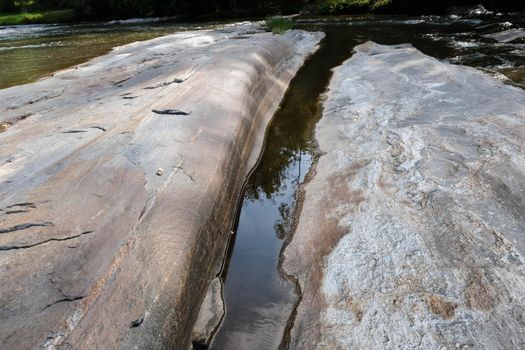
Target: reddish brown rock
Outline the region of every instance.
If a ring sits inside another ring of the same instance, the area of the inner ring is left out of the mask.
[[[314,51],[322,35],[293,30],[279,37],[268,33],[253,33],[255,26],[240,26],[211,31],[185,32],[121,47],[106,55],[32,84],[0,90],[0,124],[11,123],[0,135],[0,348],[11,349],[57,348],[104,349],[125,348],[187,348],[200,303],[221,259],[242,184],[259,154],[266,126],[277,107],[291,79],[308,54]],[[231,40],[241,34],[244,40]],[[157,113],[152,110],[180,112]]]

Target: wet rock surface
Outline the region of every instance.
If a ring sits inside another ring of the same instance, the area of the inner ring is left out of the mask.
[[[277,108],[289,82],[308,54],[314,51],[323,34],[291,31],[279,36],[261,32],[253,25],[227,27],[220,30],[186,32],[119,47],[109,54],[55,74],[33,84],[0,90],[0,122],[2,126],[0,139],[0,348],[11,349],[39,348],[188,348],[194,322],[210,281],[218,272],[243,181],[258,157],[267,123]],[[250,40],[230,40],[242,35]]]
[[[283,269],[298,281],[302,296],[290,334],[290,349],[383,349],[406,348],[445,349],[461,348],[484,349],[517,349],[525,347],[525,273],[523,264],[525,251],[525,94],[523,90],[506,85],[472,68],[444,63],[423,54],[409,45],[384,46],[369,42],[357,47],[354,56],[336,69],[324,105],[323,117],[315,129],[321,155],[301,194],[304,198],[293,239],[284,252]]]
[[[512,29],[504,31],[490,34],[483,35],[483,37],[490,38],[502,43],[507,43],[512,42],[519,39],[525,38],[525,31],[521,29]]]

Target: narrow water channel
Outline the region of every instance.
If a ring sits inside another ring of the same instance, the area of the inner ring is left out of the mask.
[[[288,319],[297,300],[293,284],[281,277],[278,266],[280,253],[284,238],[290,233],[292,216],[297,187],[303,180],[309,169],[315,154],[312,133],[321,111],[319,97],[325,89],[330,77],[330,69],[338,64],[351,53],[351,43],[341,45],[329,38],[323,42],[319,51],[311,57],[293,80],[280,108],[276,114],[267,135],[265,151],[258,166],[249,180],[244,197],[233,251],[223,278],[227,314],[212,344],[210,349],[275,349],[279,347]]]
[[[223,277],[226,315],[209,348],[216,350],[279,349],[287,326],[298,298],[293,284],[281,276],[279,268],[279,259],[284,240],[291,232],[297,188],[303,181],[317,152],[315,144],[314,128],[321,114],[321,99],[331,76],[331,69],[350,57],[354,46],[369,40],[384,44],[410,43],[428,55],[455,63],[470,65],[495,74],[513,72],[509,77],[515,84],[523,86],[523,48],[520,44],[500,45],[481,38],[483,21],[468,19],[453,19],[441,17],[422,17],[416,18],[364,16],[350,19],[345,18],[315,19],[303,22],[301,28],[324,31],[327,35],[318,52],[311,57],[293,80],[279,110],[269,128],[265,149],[260,162],[249,180],[242,205],[234,244],[231,250]],[[492,18],[493,27],[509,21],[504,18]]]

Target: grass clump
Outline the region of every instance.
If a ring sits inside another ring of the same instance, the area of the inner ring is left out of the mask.
[[[266,20],[266,26],[275,34],[282,34],[287,31],[292,29],[293,27],[293,22],[289,19],[281,17],[271,17]]]
[[[24,24],[47,23],[51,23],[64,22],[72,20],[76,17],[75,11],[70,9],[62,10],[43,12],[37,12],[14,14],[0,14],[0,25],[17,25]]]
[[[392,0],[377,0],[373,1],[370,7],[372,11],[378,11],[386,8],[392,4]]]

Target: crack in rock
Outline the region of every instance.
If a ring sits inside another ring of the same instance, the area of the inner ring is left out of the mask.
[[[178,84],[182,83],[185,80],[179,79],[173,79],[175,80],[159,83],[155,85],[146,87],[144,89],[148,90],[155,89],[167,86],[175,83]]]
[[[0,234],[2,234],[9,233],[26,229],[34,227],[46,227],[55,225],[51,222],[47,222],[43,223],[28,223],[16,225],[5,229],[0,229]]]
[[[69,130],[61,132],[64,134],[68,134],[83,133],[88,132],[85,130]]]
[[[151,111],[154,113],[164,115],[184,115],[186,116],[191,114],[191,112],[185,112],[180,110],[174,109],[169,109],[159,110],[155,109]]]
[[[130,327],[128,328],[134,328],[138,327],[143,323],[144,319],[143,317],[140,318],[130,323]]]
[[[76,296],[72,297],[66,297],[62,299],[56,301],[50,304],[46,305],[42,311],[43,311],[57,304],[65,302],[72,302],[84,299],[86,297],[84,296]]]
[[[55,242],[66,241],[81,237],[82,236],[93,233],[95,231],[86,231],[79,234],[72,236],[65,237],[59,238],[52,238],[39,242],[30,244],[22,245],[6,245],[0,246],[0,251],[5,251],[23,249],[27,249],[51,242]]]
[[[25,202],[23,203],[19,203],[10,205],[5,208],[10,209],[16,207],[25,207],[36,208],[36,205],[34,203],[30,202]]]
[[[127,81],[131,79],[132,78],[134,77],[132,76],[130,76],[126,78],[119,81],[113,83],[114,86],[118,86]]]
[[[194,176],[192,176],[186,172],[182,166],[174,166],[173,168],[181,170],[183,174],[189,178],[193,183],[197,183],[196,182],[193,177]]]

